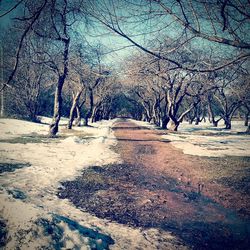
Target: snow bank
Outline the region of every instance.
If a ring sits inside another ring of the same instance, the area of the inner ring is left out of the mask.
[[[52,118],[50,117],[38,116],[39,119],[41,123],[46,124],[50,124],[52,120]],[[68,118],[64,117],[61,117],[59,124],[60,125],[67,125],[68,123]]]
[[[199,125],[189,124],[188,122],[184,122],[180,124],[178,132],[165,131],[167,133],[161,137],[171,141],[171,144],[180,149],[186,154],[202,156],[214,157],[235,156],[250,156],[250,136],[245,134],[241,134],[238,132],[245,132],[246,128],[243,121],[232,121],[232,129],[228,130],[224,129],[224,125],[222,121],[218,124],[218,127],[213,127],[210,123],[206,122],[200,123]],[[143,126],[152,129],[157,127],[146,122],[130,120],[140,126]]]
[[[38,124],[40,123],[35,124],[32,122],[25,121],[21,120],[13,119],[0,119],[0,135],[1,139],[9,139],[21,136],[25,134],[36,134],[38,133],[44,135],[48,134],[48,126],[44,124]]]
[[[164,139],[170,140],[173,145],[178,148],[183,150],[185,154],[214,157],[235,156],[250,156],[250,139],[249,135],[244,134],[240,134],[237,132],[244,132],[246,128],[243,123],[243,121],[233,121],[231,130],[224,129],[224,124],[221,122],[217,128],[213,127],[208,123],[201,123],[198,125],[191,125],[186,122],[183,122],[180,127],[178,133],[169,133],[163,136]]]
[[[106,126],[112,126],[112,121],[108,124],[98,124],[93,132],[97,132],[95,135],[95,139],[87,141],[83,144],[79,138],[75,136],[67,138],[63,140],[49,143],[43,143],[11,144],[6,142],[1,144],[0,158],[2,162],[14,163],[19,162],[27,162],[32,165],[27,168],[19,169],[12,173],[6,173],[1,176],[1,186],[3,187],[0,194],[2,215],[7,222],[8,227],[11,229],[9,235],[12,240],[8,243],[7,248],[12,249],[16,246],[22,245],[16,235],[20,235],[20,229],[25,230],[31,229],[35,232],[37,226],[35,222],[39,217],[48,217],[44,210],[54,213],[54,208],[60,204],[58,212],[62,212],[66,208],[58,200],[56,194],[60,181],[69,180],[80,174],[82,169],[93,165],[101,165],[115,162],[119,160],[119,156],[109,149],[110,146],[115,144],[116,140],[102,140],[110,136],[112,139],[111,130]],[[4,119],[1,124],[3,127],[0,138],[10,138],[9,135],[14,136],[20,136],[24,134],[33,133],[43,134],[48,131],[48,126],[44,125],[10,119]],[[28,198],[24,201],[13,199],[9,192],[11,190],[21,190]],[[22,247],[30,247],[26,240]],[[85,133],[84,128],[82,128],[83,136]],[[52,206],[51,201],[55,201]]]
[[[170,133],[161,137],[165,138],[171,141],[171,144],[180,149],[182,149],[185,154],[195,155],[202,156],[218,157],[229,156],[250,156],[250,138],[244,135],[225,135],[221,136],[216,134],[211,136],[204,135],[172,134]]]
[[[6,172],[0,175],[0,206],[1,216],[7,224],[8,238],[6,249],[40,249],[44,248],[54,249],[59,247],[63,249],[90,249],[92,244],[100,244],[100,239],[94,241],[62,220],[58,219],[61,215],[73,221],[75,225],[83,226],[92,230],[96,230],[103,234],[111,236],[115,243],[109,247],[112,249],[158,249],[164,240],[164,246],[171,246],[176,238],[167,232],[160,232],[156,229],[142,230],[129,227],[98,218],[77,208],[67,200],[62,200],[57,197],[58,188],[62,188],[60,182],[67,180],[73,180],[76,176],[81,174],[81,170],[90,166],[101,166],[111,163],[120,162],[120,157],[109,148],[115,146],[117,142],[111,129],[115,120],[95,123],[90,127],[82,127],[69,131],[62,132],[59,139],[36,143],[10,143],[6,141],[0,144],[0,158],[2,163],[30,163],[31,166],[8,173]],[[9,119],[0,119],[0,140],[34,133],[41,134],[47,133],[48,125],[27,122]],[[22,196],[18,198],[12,194],[17,191],[22,192]],[[181,250],[186,248],[180,246]]]
[[[239,132],[245,132],[247,128],[248,127],[244,126],[244,121],[232,121],[232,129],[228,130],[223,128],[225,128],[225,126],[223,120],[220,120],[217,127],[212,126],[208,121],[199,123],[198,125],[190,124],[188,122],[184,122],[180,124],[178,131],[181,132],[187,133],[192,132],[205,134],[204,133],[215,133],[231,134],[235,134]]]

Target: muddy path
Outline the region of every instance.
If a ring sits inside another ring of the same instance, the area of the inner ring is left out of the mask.
[[[198,157],[185,155],[179,150],[170,145],[168,141],[160,139],[162,132],[145,128],[125,120],[119,120],[113,128],[118,143],[113,149],[122,156],[123,163],[104,166],[93,166],[84,171],[81,176],[74,180],[63,183],[64,187],[58,194],[60,198],[67,198],[77,206],[99,217],[108,219],[135,227],[154,228],[171,232],[180,239],[186,245],[194,249],[249,249],[250,243],[249,197],[249,193],[237,191],[228,186],[208,178],[205,170],[214,162]]]

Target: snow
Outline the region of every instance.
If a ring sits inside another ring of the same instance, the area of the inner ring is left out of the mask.
[[[244,125],[244,121],[232,121],[232,129],[228,130],[224,129],[224,125],[222,121],[218,125],[218,127],[213,127],[210,123],[206,122],[206,123],[203,122],[198,125],[190,124],[186,122],[181,123],[177,132],[166,131],[166,135],[161,136],[164,139],[170,140],[172,145],[181,150],[186,154],[201,156],[214,157],[237,156],[250,156],[250,136],[239,132],[245,132],[246,128]],[[154,125],[144,122],[131,120],[138,125],[153,129],[156,128]]]
[[[38,134],[44,135],[48,134],[48,126],[47,126],[43,124],[35,124],[35,127],[33,122],[29,122],[15,119],[0,119],[0,131],[1,139],[8,139],[17,137],[21,136],[25,134],[35,134],[40,133]]]
[[[158,249],[161,241],[170,246],[175,238],[171,234],[154,229],[143,230],[130,227],[98,218],[77,208],[66,199],[59,199],[56,194],[61,186],[60,182],[67,180],[73,180],[76,176],[80,175],[82,170],[91,166],[100,166],[112,163],[120,163],[121,159],[118,154],[111,150],[111,146],[115,146],[117,142],[111,128],[116,120],[97,122],[88,127],[81,127],[75,128],[71,131],[63,130],[63,126],[60,126],[59,138],[43,141],[23,143],[12,143],[8,140],[26,135],[40,136],[48,133],[48,124],[40,124],[11,119],[0,119],[0,138],[2,142],[0,146],[0,157],[2,163],[30,163],[29,167],[17,169],[13,172],[5,172],[0,175],[0,206],[1,216],[7,225],[8,235],[8,242],[4,249],[30,249],[55,248],[55,244],[62,244],[62,249],[90,249],[91,239],[81,234],[76,230],[72,229],[65,221],[59,220],[57,216],[63,216],[72,220],[83,226],[111,236],[116,243],[110,246],[111,249]],[[10,192],[16,190],[22,192],[26,198],[22,199],[14,196]],[[50,224],[52,234],[47,234],[43,224]],[[41,122],[49,123],[50,119],[44,117]],[[61,125],[66,124],[66,119],[63,119]]]
[[[42,124],[35,123],[13,119],[0,119],[0,153],[1,163],[29,163],[30,166],[18,169],[13,172],[5,172],[0,175],[0,217],[4,219],[8,230],[8,241],[5,249],[29,249],[56,248],[55,244],[62,244],[62,249],[89,249],[94,240],[73,229],[64,221],[60,220],[57,216],[63,216],[78,223],[82,226],[111,236],[115,243],[109,247],[113,249],[170,249],[178,244],[178,249],[188,249],[180,244],[179,239],[167,232],[162,232],[157,229],[148,229],[134,228],[96,217],[75,207],[72,203],[65,199],[59,199],[56,194],[61,186],[62,181],[75,179],[83,169],[92,166],[100,166],[112,163],[121,163],[121,158],[111,148],[116,145],[117,141],[111,129],[116,120],[97,122],[88,127],[75,127],[71,130],[66,130],[67,119],[63,118],[60,124],[59,138],[24,143],[10,142],[14,138],[23,138],[28,135],[35,137],[47,134],[51,118],[41,117]],[[250,139],[248,135],[237,133],[246,131],[242,121],[233,121],[232,130],[224,130],[221,123],[217,129],[206,123],[195,126],[185,122],[181,124],[178,132],[167,131],[161,138],[170,140],[172,145],[182,150],[186,154],[219,157],[231,155],[240,156],[250,156]],[[140,126],[144,126],[150,129],[156,129],[155,125],[139,121],[130,120]],[[53,229],[54,235],[48,235],[41,221],[50,225]],[[23,196],[18,198],[13,195],[16,191],[22,192]],[[96,239],[95,244],[101,244],[101,240]]]

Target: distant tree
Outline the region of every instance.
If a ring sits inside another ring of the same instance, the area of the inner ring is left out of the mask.
[[[216,83],[216,91],[215,91],[213,96],[216,102],[220,115],[223,119],[225,124],[225,128],[227,129],[231,129],[231,122],[234,114],[239,107],[243,105],[243,100],[244,102],[245,97],[241,96],[239,90],[245,85],[242,81],[242,72],[241,65],[238,66],[233,68],[232,67],[230,71],[223,71],[217,76]]]
[[[65,89],[69,96],[71,96],[71,106],[69,114],[69,119],[67,127],[69,129],[71,129],[75,118],[76,117],[75,125],[80,127],[81,123],[81,109],[84,104],[85,104],[86,100],[86,83],[90,77],[91,72],[89,66],[86,62],[86,58],[83,54],[83,50],[82,46],[80,47],[76,47],[76,49],[73,53],[69,67],[72,69],[69,73],[68,79],[68,83]]]
[[[205,82],[207,78],[205,73],[194,73],[179,69],[176,69],[174,72],[169,70],[170,64],[165,62],[164,60],[156,60],[151,56],[140,56],[139,59],[133,61],[130,71],[129,77],[133,76],[136,88],[134,90],[146,112],[146,119],[150,122],[152,118],[157,126],[161,125],[165,129],[170,120],[172,124],[171,129],[176,131],[186,115],[200,103],[202,99],[201,97],[205,94],[209,86],[206,86]],[[190,56],[184,54],[186,57]],[[184,105],[185,102],[188,105]]]
[[[214,101],[215,90],[213,91],[209,91],[206,96],[207,97],[208,105],[208,112],[209,120],[213,125],[213,126],[217,127],[219,122],[222,118],[218,109],[218,106],[215,100]]]

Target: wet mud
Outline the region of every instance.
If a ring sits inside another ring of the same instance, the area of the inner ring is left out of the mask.
[[[115,164],[103,166],[93,166],[83,171],[81,176],[72,181],[63,182],[62,187],[58,192],[58,196],[63,199],[67,198],[76,206],[99,217],[135,227],[156,228],[171,232],[193,249],[249,249],[250,243],[250,218],[246,212],[242,217],[242,210],[248,211],[247,196],[234,192],[223,183],[217,184],[218,180],[208,182],[205,178],[201,179],[202,173],[198,167],[200,163],[205,167],[204,162],[193,161],[193,158],[187,158],[181,152],[177,151],[167,144],[159,141],[158,135],[151,134],[149,130],[131,129],[134,124],[123,122],[117,125],[123,129],[116,129],[116,135],[118,139],[118,144],[114,149],[121,154],[124,163],[120,164]],[[235,204],[231,204],[233,200]]]
[[[142,166],[137,166],[122,164],[118,165],[110,165],[101,167],[95,166],[84,171],[76,180],[63,183],[64,188],[58,192],[58,197],[69,199],[74,205],[99,217],[136,227],[138,226],[148,228],[153,227],[162,229],[173,232],[185,242],[196,249],[223,249],[245,249],[249,246],[250,228],[250,224],[238,217],[234,211],[225,208],[197,191],[188,191],[179,183],[175,179],[165,176],[150,174],[144,171]]]

